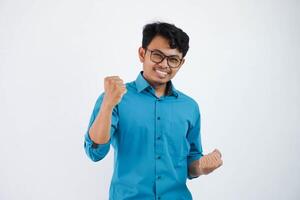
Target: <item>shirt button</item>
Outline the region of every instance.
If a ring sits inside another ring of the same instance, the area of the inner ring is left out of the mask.
[[[160,120],[160,117],[157,117],[158,120]]]
[[[161,159],[161,156],[157,156],[157,159]]]
[[[158,135],[157,140],[160,140],[162,138],[159,136]]]
[[[158,197],[158,200],[162,199],[160,198],[162,197]]]
[[[161,178],[161,176],[157,176],[157,179],[160,180]]]

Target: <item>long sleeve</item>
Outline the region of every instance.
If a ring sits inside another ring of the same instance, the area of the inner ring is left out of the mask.
[[[200,131],[201,127],[201,117],[198,105],[196,102],[196,106],[194,110],[194,122],[191,126],[188,131],[187,138],[189,142],[190,146],[190,151],[187,160],[187,166],[190,166],[191,163],[196,160],[199,160],[203,155],[201,140],[201,135]],[[192,179],[197,177],[192,177],[189,175],[188,174],[188,179]]]
[[[104,144],[95,144],[91,139],[89,135],[89,131],[100,110],[104,95],[104,93],[102,93],[98,98],[95,104],[89,123],[88,128],[85,134],[84,139],[84,148],[87,155],[91,160],[96,162],[102,160],[108,153],[110,148],[111,140],[117,128],[118,124],[118,116],[117,107],[114,108],[112,114],[111,125],[110,134],[110,138],[108,142]]]

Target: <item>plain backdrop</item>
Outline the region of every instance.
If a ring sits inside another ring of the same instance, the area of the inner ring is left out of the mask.
[[[108,192],[113,168],[113,147],[102,161],[94,163],[85,155],[83,146],[84,136],[94,104],[98,96],[103,90],[103,78],[110,75],[119,75],[126,83],[135,79],[142,68],[138,58],[137,50],[141,43],[143,26],[147,23],[159,20],[173,23],[188,33],[190,37],[190,49],[186,57],[186,62],[173,80],[175,87],[194,98],[200,106],[202,117],[201,137],[205,155],[217,147],[222,152],[224,165],[213,173],[187,182],[195,200],[268,200],[300,200],[300,162],[299,158],[300,132],[300,59],[300,25],[299,0],[263,0],[161,1],[66,0],[0,0],[0,200],[38,200],[69,199],[76,200],[87,199],[91,200],[108,199]]]

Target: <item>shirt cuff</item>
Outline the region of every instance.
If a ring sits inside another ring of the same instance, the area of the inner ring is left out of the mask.
[[[188,165],[187,170],[188,168],[187,177],[190,181],[191,180],[200,176],[201,175],[197,176],[190,176],[189,171],[189,167],[192,162],[196,160],[198,160],[204,155],[200,154],[195,154],[197,155],[189,156],[188,155],[187,164],[188,164],[187,167]]]
[[[85,141],[86,145],[87,145],[93,149],[97,150],[98,149],[102,149],[110,145],[111,142],[110,141],[112,140],[108,139],[110,140],[106,143],[102,144],[98,144],[92,141],[90,137],[88,131],[85,135]]]

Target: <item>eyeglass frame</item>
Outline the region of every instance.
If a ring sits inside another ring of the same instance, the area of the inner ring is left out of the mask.
[[[178,66],[176,67],[171,67],[169,63],[169,60],[168,59],[171,57],[178,56],[176,55],[172,55],[168,56],[164,54],[164,53],[159,50],[155,49],[157,50],[152,50],[148,48],[145,48],[146,53],[145,51],[146,54],[147,50],[150,51],[150,60],[155,63],[158,64],[163,62],[165,58],[167,58],[167,65],[171,68],[179,68],[182,63],[183,58],[179,58],[180,62]],[[159,62],[155,62],[151,59],[153,51],[154,53],[155,51],[160,52],[158,53],[162,54],[163,57],[161,61]]]

